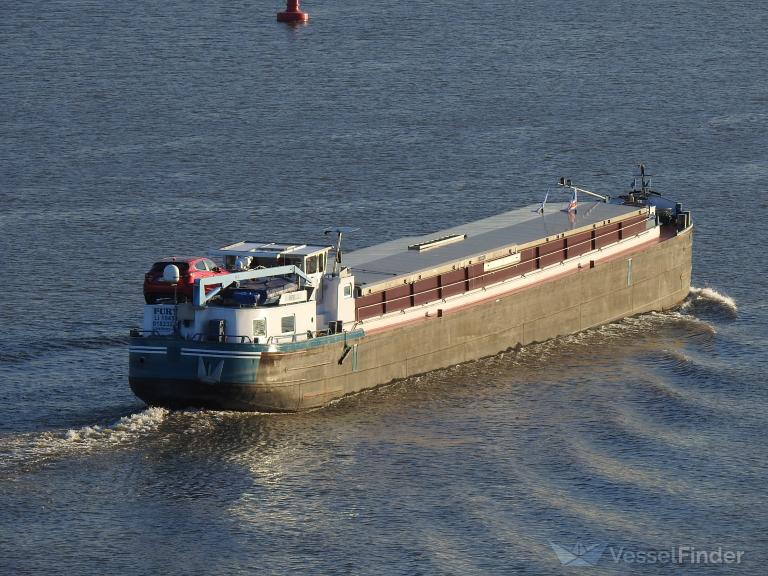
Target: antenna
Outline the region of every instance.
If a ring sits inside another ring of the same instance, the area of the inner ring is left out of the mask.
[[[334,233],[337,234],[336,253],[333,272],[334,275],[339,274],[341,268],[342,258],[341,242],[343,234],[358,231],[360,228],[350,227],[329,227],[324,230],[324,234]]]
[[[635,175],[632,185],[632,192],[647,196],[654,193],[651,188],[651,175],[646,173],[646,168],[643,162],[638,163],[638,174]],[[639,189],[637,188],[639,183]]]

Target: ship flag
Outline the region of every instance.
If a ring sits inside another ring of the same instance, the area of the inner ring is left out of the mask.
[[[570,212],[575,211],[577,207],[578,202],[576,189],[573,189],[573,194],[568,206],[567,211]]]
[[[538,213],[543,214],[546,203],[548,199],[549,191],[549,189],[548,189],[542,202],[540,206],[537,211]]]

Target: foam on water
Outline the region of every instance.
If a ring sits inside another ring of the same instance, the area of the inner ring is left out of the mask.
[[[738,311],[738,307],[736,301],[731,297],[721,293],[710,287],[699,288],[692,285],[688,297],[679,310],[686,312],[695,312],[697,309],[702,310],[712,310],[724,312],[730,317],[734,317]]]
[[[164,408],[150,407],[138,413],[123,417],[109,426],[90,425],[64,431],[50,431],[7,436],[0,439],[0,475],[12,475],[16,472],[26,470],[32,466],[63,457],[79,455],[84,453],[126,445],[142,436],[155,431],[165,420],[170,412]]]
[[[169,412],[166,408],[150,407],[145,410],[136,414],[122,417],[114,424],[104,427],[97,425],[68,430],[64,435],[64,439],[71,443],[89,443],[114,444],[122,442],[133,436],[155,430],[160,423],[165,419]]]

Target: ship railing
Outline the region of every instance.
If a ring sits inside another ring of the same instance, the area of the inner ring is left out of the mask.
[[[604,248],[598,247],[599,239],[621,232],[622,228],[601,234],[597,233],[584,241],[570,244],[558,250],[542,255],[536,256],[528,260],[486,272],[470,278],[463,278],[456,281],[423,290],[417,291],[398,297],[357,307],[358,311],[374,307],[380,307],[384,305],[395,305],[401,301],[408,301],[423,294],[439,291],[440,294],[454,286],[465,285],[469,282],[475,283],[500,272],[524,264],[536,263],[535,268],[531,272],[542,269],[540,261],[544,258],[549,258],[554,254],[561,253],[562,258],[559,263],[569,259],[567,255],[569,251],[573,251],[578,247],[589,244],[589,250],[579,253],[576,257],[581,256],[589,252]],[[645,219],[637,221],[633,226],[656,219],[652,214]],[[633,233],[632,238],[648,230],[647,226],[640,231]],[[620,236],[616,243],[625,240],[629,237]],[[440,300],[442,296],[430,301],[433,302]],[[519,275],[524,277],[526,272]],[[412,307],[407,306],[399,310]]]
[[[292,343],[297,341],[297,337],[303,334],[294,333],[293,334],[281,335],[272,335],[267,338],[267,344],[271,344]],[[308,334],[305,335],[308,336]]]
[[[214,335],[203,333],[196,333],[190,337],[190,341],[201,342],[210,342],[231,343],[231,340],[239,340],[239,344],[253,343],[253,339],[247,335]]]
[[[328,329],[322,329],[320,330],[308,330],[305,332],[299,332],[283,335],[273,335],[268,337],[266,343],[269,344],[277,344],[289,342],[290,343],[326,336],[331,334]]]
[[[137,329],[135,328],[130,330],[129,335],[132,337],[173,337],[176,335],[174,333],[170,333],[166,331],[161,332],[154,330],[149,330]]]
[[[213,335],[202,333],[197,333],[188,338],[188,340],[199,342],[210,341],[229,342],[234,339],[239,341],[239,343],[253,343],[252,337],[245,335]],[[144,337],[148,336],[159,337],[175,338],[179,337],[179,332],[170,333],[166,332],[159,332],[155,330],[150,330],[130,329],[130,336],[135,337],[140,336]]]

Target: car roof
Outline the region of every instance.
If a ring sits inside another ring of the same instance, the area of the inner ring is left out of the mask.
[[[180,262],[191,263],[200,260],[211,260],[211,258],[206,256],[194,256],[190,257],[182,256],[167,256],[159,259],[155,261],[156,263],[161,262],[170,262],[168,263],[176,262]]]

